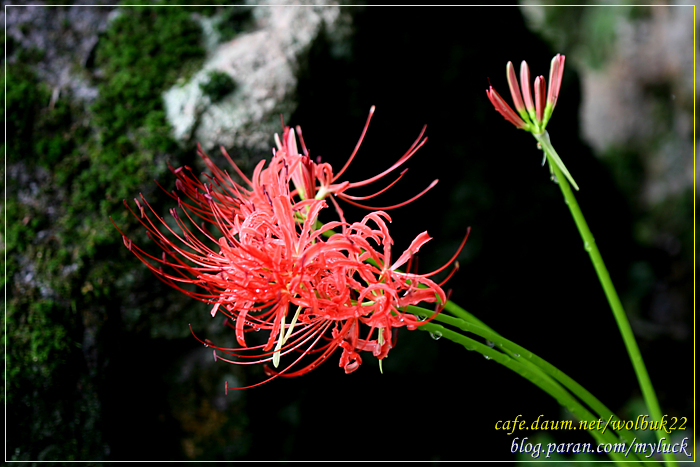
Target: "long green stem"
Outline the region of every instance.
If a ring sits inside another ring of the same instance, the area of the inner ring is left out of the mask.
[[[536,368],[555,380],[569,390],[576,397],[586,404],[589,408],[593,410],[598,419],[606,421],[611,420],[619,420],[613,412],[582,386],[563,372],[535,354],[505,338],[482,323],[475,317],[473,322],[468,316],[473,316],[453,303],[454,310],[459,309],[466,319],[455,318],[444,313],[435,316],[434,320],[456,327],[464,331],[475,334],[493,343],[498,348],[519,361],[529,363]],[[416,315],[424,317],[432,316],[433,312],[416,306],[408,306],[407,311]],[[615,430],[623,441],[629,444],[630,442],[625,430]]]
[[[468,350],[476,351],[488,358],[510,369],[531,382],[551,396],[581,420],[590,420],[596,417],[574,397],[560,385],[541,371],[535,365],[530,365],[470,338],[436,323],[431,322],[422,325],[419,329],[431,332],[433,336],[437,334],[463,346]],[[620,442],[610,431],[603,432],[596,430],[590,430],[591,434],[598,443],[607,444],[615,444]],[[608,454],[614,461],[630,461],[630,458],[613,450]]]
[[[556,163],[552,162],[556,153],[551,143],[548,135],[545,131],[542,135],[534,135],[548,158],[549,164],[584,243],[584,248],[588,253],[613,313],[641,388],[644,399],[652,419],[660,422],[662,417],[659,403],[634,335],[618,295],[590,230],[568,182]],[[666,453],[663,458],[669,463],[675,464],[672,454]],[[657,440],[661,441],[661,432],[656,430]]]
[[[451,313],[455,316],[464,320],[471,323],[478,325],[487,330],[495,332],[488,326],[476,317],[462,308],[454,302],[448,300],[445,304],[444,309],[445,310]]]

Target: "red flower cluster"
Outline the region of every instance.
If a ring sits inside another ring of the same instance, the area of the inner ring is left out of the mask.
[[[169,193],[177,201],[182,214],[175,209],[169,210],[178,228],[174,229],[156,214],[161,229],[146,214],[145,206],[153,212],[144,198],[135,199],[138,213],[125,204],[148,230],[149,235],[163,250],[160,258],[151,255],[135,245],[122,233],[125,245],[166,283],[201,301],[212,304],[211,314],[223,313],[234,330],[239,348],[219,348],[207,340],[202,342],[214,348],[214,357],[233,363],[248,364],[271,361],[277,369],[281,357],[295,351],[301,351],[289,366],[279,371],[266,367],[271,377],[303,375],[325,360],[338,348],[342,349],[340,364],[348,374],[361,365],[360,351],[370,351],[379,359],[385,358],[392,346],[392,329],[404,326],[413,330],[422,323],[403,311],[406,306],[425,302],[443,304],[447,298],[440,285],[429,278],[449,265],[459,252],[442,268],[424,275],[400,271],[430,238],[426,232],[421,233],[395,262],[391,258],[392,241],[386,222],[392,219],[383,211],[370,212],[361,222],[347,223],[333,195],[352,203],[361,198],[346,195],[345,191],[377,180],[403,164],[425,141],[421,135],[401,158],[385,172],[361,182],[336,182],[356,154],[373,113],[373,107],[358,144],[342,170],[335,176],[330,165],[312,162],[301,138],[302,154],[298,152],[294,130],[286,127],[281,141],[276,134],[277,149],[267,167],[262,160],[249,180],[236,166],[222,147],[222,152],[248,187],[238,184],[199,148],[199,154],[211,172],[206,183],[199,181],[188,167],[174,169],[177,192]],[[322,224],[318,220],[319,212],[328,207],[326,197],[331,199],[341,220]],[[255,346],[247,345],[245,333],[254,330],[269,330],[267,343]],[[202,291],[194,292],[180,288],[183,283],[195,283]],[[217,350],[237,359],[224,358],[217,354]],[[314,355],[310,362],[299,363],[308,355]],[[207,225],[216,227],[217,234],[211,233]]]

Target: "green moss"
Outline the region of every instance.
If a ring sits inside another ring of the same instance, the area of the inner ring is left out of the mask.
[[[227,95],[234,91],[236,87],[235,83],[231,77],[226,73],[218,71],[213,71],[208,74],[208,81],[199,85],[205,95],[207,95],[213,103],[219,102],[222,99]]]
[[[32,72],[25,66],[11,66],[8,71],[6,85],[6,119],[8,139],[7,144],[7,150],[10,161],[18,160],[22,155],[32,155],[33,126],[42,102],[48,102],[49,95],[45,87],[41,86]]]
[[[160,95],[165,88],[175,83],[187,61],[203,59],[204,51],[201,45],[201,29],[190,17],[191,12],[188,8],[134,7],[123,9],[121,14],[109,27],[99,45],[96,56],[96,63],[102,70],[107,78],[99,85],[99,98],[94,108],[98,124],[101,128],[103,141],[106,145],[117,139],[127,129],[140,126],[150,112],[162,108]]]
[[[191,8],[128,7],[112,22],[97,44],[96,63],[100,70],[99,96],[89,112],[63,94],[51,105],[51,90],[39,81],[30,69],[41,57],[41,51],[22,51],[8,43],[10,50],[23,55],[7,72],[8,165],[17,163],[37,186],[31,190],[10,179],[7,205],[8,229],[4,237],[8,252],[7,275],[8,286],[7,327],[12,330],[7,354],[8,398],[12,405],[7,417],[17,428],[7,435],[10,459],[93,459],[103,457],[96,393],[94,378],[86,373],[104,368],[88,368],[80,346],[87,331],[99,336],[108,314],[118,312],[122,298],[129,290],[117,290],[118,279],[132,270],[144,268],[123,246],[121,237],[109,220],[110,216],[129,233],[136,222],[121,205],[123,199],[131,199],[141,191],[152,189],[152,180],[165,174],[165,154],[182,161],[182,151],[171,137],[160,94],[182,76],[194,71],[203,59],[200,28],[191,18]],[[36,197],[30,202],[17,200],[20,192]],[[99,348],[100,358],[108,358],[113,349]]]
[[[153,176],[156,155],[178,151],[177,146],[169,136],[170,129],[165,119],[161,95],[166,88],[174,83],[188,69],[192,70],[203,60],[204,52],[201,46],[201,29],[190,17],[192,11],[186,8],[132,7],[121,10],[121,14],[110,26],[100,41],[95,60],[105,77],[99,84],[99,96],[93,108],[99,139],[88,146],[89,162],[72,181],[75,186],[71,202],[79,211],[94,209],[94,199],[101,199],[98,211],[103,219],[111,214],[120,200],[132,198],[142,183]],[[75,160],[70,163],[75,170],[83,164],[83,160]],[[101,229],[91,224],[86,230],[95,230],[100,238]]]
[[[61,325],[59,320],[54,319],[54,314],[61,314],[60,307],[50,300],[33,302],[29,307],[26,324],[30,328],[28,345],[29,353],[24,355],[26,359],[40,368],[41,376],[49,377],[53,370],[64,362],[64,353],[68,349],[67,334],[65,327]]]

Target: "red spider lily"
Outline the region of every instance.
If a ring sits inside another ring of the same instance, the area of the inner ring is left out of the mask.
[[[161,223],[187,248],[179,247],[157,228],[147,215],[141,222],[164,251],[160,259],[150,255],[124,237],[126,246],[166,283],[197,299],[214,304],[212,316],[219,312],[227,316],[241,348],[234,349],[219,347],[205,341],[210,347],[243,359],[238,361],[217,357],[232,363],[250,364],[272,361],[276,367],[281,356],[300,349],[301,354],[293,364],[278,373],[268,368],[270,376],[296,376],[306,373],[325,360],[339,347],[343,350],[340,362],[346,373],[356,370],[362,362],[359,351],[370,351],[379,359],[385,358],[392,347],[392,328],[405,326],[412,330],[421,324],[414,316],[400,311],[404,307],[422,302],[445,303],[445,291],[429,278],[443,269],[422,275],[397,271],[431,238],[424,232],[418,236],[396,262],[391,262],[391,238],[384,219],[391,220],[385,212],[368,214],[362,222],[346,226],[345,232],[336,234],[323,242],[323,234],[340,223],[327,224],[316,230],[312,221],[327,204],[322,200],[305,200],[292,205],[288,196],[280,196],[273,199],[271,210],[259,210],[242,219],[237,215],[232,223],[225,225],[214,207],[210,207],[219,229],[228,233],[217,240],[205,233],[212,242],[216,242],[218,251],[211,250],[196,239],[175,211],[170,211],[183,234],[179,235],[160,218]],[[255,346],[246,345],[245,332],[261,329],[270,331],[267,344]],[[312,362],[295,371],[289,369],[305,356],[319,354]],[[196,283],[208,293],[193,292],[180,287],[179,283]],[[298,229],[294,212],[307,208],[309,214]],[[364,339],[359,335],[361,322],[370,329]],[[174,273],[163,271],[163,265],[172,268]],[[289,316],[292,309],[297,309],[290,322]],[[367,225],[371,220],[378,228]],[[372,244],[382,247],[379,252]]]
[[[551,61],[549,77],[550,87],[547,93],[544,76],[538,76],[534,83],[534,101],[530,86],[530,73],[528,64],[522,60],[520,72],[520,83],[522,87],[522,97],[512,62],[507,63],[507,76],[509,87],[517,113],[513,110],[491,86],[486,92],[489,99],[497,111],[503,115],[505,119],[519,128],[539,135],[543,133],[557,102],[563,75],[565,56],[558,54]]]
[[[405,326],[411,330],[422,324],[413,315],[404,313],[401,308],[423,302],[443,304],[447,299],[441,287],[429,278],[451,263],[454,257],[442,268],[427,274],[405,273],[398,271],[430,238],[425,231],[418,236],[396,262],[391,263],[391,239],[384,219],[391,220],[385,212],[374,212],[365,217],[362,222],[350,225],[343,233],[334,234],[325,242],[320,242],[309,248],[304,257],[305,262],[299,274],[304,277],[298,281],[297,295],[288,302],[296,307],[296,312],[290,323],[286,325],[285,314],[281,314],[281,327],[272,329],[271,336],[278,336],[274,350],[270,341],[265,345],[224,348],[202,341],[215,349],[239,359],[233,360],[215,354],[215,358],[232,363],[253,364],[272,361],[275,366],[280,356],[296,351],[301,352],[293,363],[279,372],[266,367],[270,379],[280,376],[292,377],[307,373],[324,361],[338,348],[342,349],[339,365],[348,373],[355,371],[362,361],[359,351],[369,351],[380,360],[386,357],[393,346],[392,329]],[[311,354],[314,358],[299,369],[291,371],[292,367]],[[240,314],[230,326],[240,333]],[[361,323],[369,330],[363,337],[360,329]],[[372,246],[374,242],[381,247],[381,252]],[[376,224],[376,229],[368,225],[370,221]]]
[[[345,189],[370,183],[399,166],[425,142],[421,135],[408,152],[387,171],[364,182],[332,184],[345,169],[333,178],[330,165],[312,163],[302,139],[304,155],[298,153],[293,131],[285,127],[284,140],[266,168],[264,160],[257,165],[250,180],[244,176],[224,151],[226,157],[249,187],[243,187],[215,165],[199,147],[199,153],[212,174],[206,176],[211,183],[201,183],[188,167],[175,169],[177,191],[168,194],[178,201],[179,210],[170,209],[175,228],[156,215],[155,223],[146,211],[156,214],[143,197],[135,200],[138,213],[127,207],[148,231],[148,235],[163,251],[159,259],[136,246],[122,233],[125,245],[164,282],[194,298],[213,305],[211,314],[223,313],[227,318],[227,325],[234,328],[238,349],[213,346],[208,340],[200,341],[215,349],[214,357],[234,363],[247,364],[271,362],[276,369],[282,357],[296,350],[301,353],[292,363],[279,371],[268,369],[270,377],[303,375],[325,360],[338,348],[342,349],[340,364],[348,374],[361,364],[360,351],[370,351],[380,359],[385,358],[393,344],[392,329],[405,326],[413,330],[421,323],[401,309],[423,302],[443,304],[447,299],[441,287],[429,278],[451,264],[465,243],[446,265],[430,274],[404,273],[398,269],[409,261],[430,238],[426,232],[419,235],[395,263],[390,262],[392,241],[385,221],[390,217],[382,211],[369,213],[360,223],[350,224],[342,220],[320,225],[317,221],[319,213],[328,206],[324,198],[332,193],[343,198]],[[245,333],[262,329],[270,332],[265,344],[248,345]],[[183,289],[183,284],[196,284],[198,291]],[[218,356],[216,350],[238,358],[234,360]],[[365,130],[350,160],[355,156],[367,128],[365,124]],[[311,363],[300,362],[308,355],[313,359]],[[360,329],[361,325],[369,329],[365,335]],[[219,234],[209,232],[213,225]],[[339,227],[342,233],[332,232]]]

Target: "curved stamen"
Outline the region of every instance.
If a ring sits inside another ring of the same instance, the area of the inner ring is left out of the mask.
[[[381,211],[385,210],[389,210],[401,207],[414,201],[422,196],[431,189],[438,183],[438,179],[436,179],[426,188],[421,192],[408,200],[405,201],[398,204],[384,207],[373,207],[365,205],[355,202],[350,199],[343,193],[338,194],[337,196],[349,203],[355,206],[371,210],[377,210]]]
[[[349,184],[348,188],[363,186],[373,182],[383,177],[397,168],[407,161],[418,149],[424,145],[428,138],[426,137],[421,140],[427,128],[428,127],[424,125],[418,137],[414,142],[406,153],[395,163],[392,166],[381,173],[370,178],[359,182],[353,182]],[[334,180],[338,177],[336,176]]]
[[[425,277],[429,277],[438,273],[445,269],[445,268],[455,260],[463,248],[467,240],[471,230],[471,227],[468,227],[466,234],[461,243],[459,247],[455,253],[443,266],[432,272],[424,275]]]
[[[381,190],[373,194],[366,196],[355,196],[347,195],[346,193],[342,193],[343,199],[362,200],[370,199],[386,191],[394,185],[401,179],[408,169],[404,169],[394,181],[390,184]]]
[[[359,149],[367,131],[370,122],[375,110],[374,104],[370,109],[370,111],[364,127],[359,140],[354,149],[352,153],[348,159],[345,164],[332,180],[333,182],[340,177],[345,171],[353,160]]]

